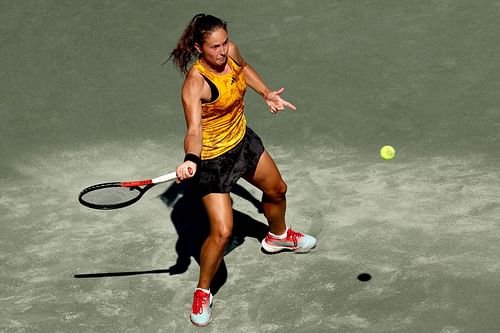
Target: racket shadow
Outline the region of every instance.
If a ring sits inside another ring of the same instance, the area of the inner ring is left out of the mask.
[[[167,269],[162,269],[138,271],[107,272],[84,274],[75,274],[73,278],[94,278],[119,277],[152,274],[163,274],[176,275],[186,273],[193,259],[199,266],[201,248],[209,233],[209,221],[200,198],[196,196],[189,183],[173,184],[159,197],[165,205],[171,209],[170,219],[178,235],[175,247],[177,258],[175,263]],[[268,225],[254,219],[248,215],[233,208],[233,232],[230,240],[226,247],[224,255],[228,254],[243,243],[247,237],[255,238],[260,242],[265,236],[269,229]],[[227,280],[228,274],[226,264],[223,260],[212,282],[211,290],[214,296]],[[260,213],[260,202],[243,187],[237,184],[231,192],[250,202]]]

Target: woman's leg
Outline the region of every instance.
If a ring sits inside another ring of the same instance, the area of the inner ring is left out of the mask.
[[[204,196],[202,200],[204,204],[209,220],[210,226],[210,231],[209,235],[202,246],[200,256],[200,273],[199,277],[198,288],[195,290],[190,318],[193,324],[197,326],[206,326],[212,321],[212,295],[209,290],[211,285],[212,280],[222,261],[225,247],[231,236],[233,224],[232,207],[229,193],[215,193]]]
[[[283,234],[286,230],[285,214],[286,210],[286,196],[287,186],[282,178],[278,168],[272,158],[267,151],[264,151],[260,158],[255,171],[245,176],[244,178],[253,185],[260,189],[263,193],[262,200],[262,209],[265,216],[268,221],[271,233],[276,234]]]
[[[210,232],[201,249],[200,260],[200,272],[198,288],[209,289],[212,280],[223,258],[225,247],[231,237],[233,225],[233,220],[231,199],[229,193],[211,193],[202,198],[210,223]]]
[[[270,226],[270,232],[262,242],[262,245],[265,251],[273,253],[285,250],[297,252],[307,252],[316,246],[316,239],[312,236],[296,232],[287,227],[285,221],[287,185],[283,180],[277,167],[270,155],[265,150],[260,159],[254,172],[245,176],[245,179],[258,188],[263,192],[262,203],[262,208]]]

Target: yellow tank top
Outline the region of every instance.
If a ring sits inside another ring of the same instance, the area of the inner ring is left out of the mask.
[[[201,157],[202,160],[211,159],[221,155],[235,147],[241,140],[245,134],[247,122],[244,113],[244,103],[243,98],[245,94],[247,85],[241,67],[230,57],[228,57],[228,64],[232,70],[225,74],[220,74],[214,73],[208,70],[201,64],[199,60],[195,62],[193,66],[203,75],[210,87],[212,92],[212,97],[210,102],[202,103],[202,120],[203,142]]]

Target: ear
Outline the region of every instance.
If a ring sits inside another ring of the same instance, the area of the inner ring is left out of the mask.
[[[201,54],[202,53],[200,45],[198,43],[194,43],[194,48],[195,48],[197,52]]]

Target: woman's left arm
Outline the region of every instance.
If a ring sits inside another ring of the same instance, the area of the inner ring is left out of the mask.
[[[287,107],[293,110],[297,110],[295,106],[281,97],[280,94],[284,92],[284,87],[276,91],[273,91],[267,87],[263,80],[251,65],[245,62],[244,58],[241,55],[237,47],[234,43],[230,42],[229,47],[229,55],[239,63],[243,67],[243,71],[247,84],[254,90],[263,97],[269,108],[270,112],[275,113],[279,111],[282,111]]]

